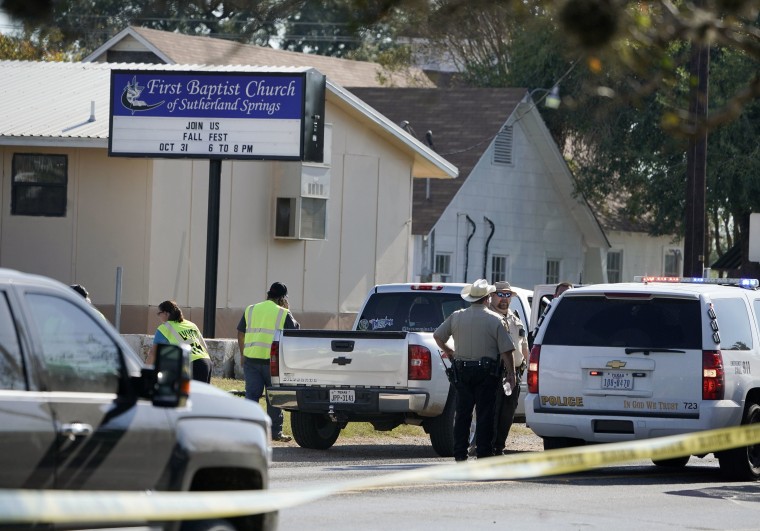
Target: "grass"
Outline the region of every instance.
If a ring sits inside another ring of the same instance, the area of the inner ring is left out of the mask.
[[[402,425],[397,427],[390,431],[376,431],[370,423],[350,422],[342,431],[340,435],[340,440],[349,439],[392,438],[400,438],[412,436],[422,436],[427,437],[422,427],[410,425]],[[243,392],[245,389],[245,384],[243,380],[224,378],[212,377],[211,384],[225,391],[230,392],[238,391]],[[290,412],[284,411],[283,433],[292,435],[290,427]],[[262,408],[266,409],[265,401],[263,397],[260,401]]]

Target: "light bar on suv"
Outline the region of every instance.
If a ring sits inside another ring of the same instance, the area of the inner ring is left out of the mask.
[[[721,285],[736,286],[748,289],[757,289],[760,285],[759,279],[741,278],[715,278],[693,277],[682,277],[634,276],[634,282],[651,283],[677,283],[700,284],[708,284]]]

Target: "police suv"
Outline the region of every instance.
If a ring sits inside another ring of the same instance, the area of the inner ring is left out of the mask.
[[[760,293],[756,279],[721,279],[654,277],[638,277],[634,283],[598,284],[570,290],[553,303],[536,337],[527,372],[528,394],[525,401],[528,426],[544,440],[544,449],[658,437],[760,422]],[[716,453],[722,472],[735,479],[760,480],[760,445]],[[663,466],[685,466],[689,456],[654,462]]]

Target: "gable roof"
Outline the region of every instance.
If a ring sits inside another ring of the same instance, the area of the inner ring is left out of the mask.
[[[349,87],[351,92],[397,124],[407,121],[413,132],[409,135],[424,141],[427,131],[431,132],[432,140],[435,151],[458,168],[460,178],[452,181],[413,182],[413,212],[412,233],[425,235],[429,233],[503,125],[510,114],[526,93],[525,88],[440,88],[432,89],[410,88],[371,88]]]
[[[434,83],[418,67],[410,67],[404,72],[391,72],[376,63],[281,50],[206,36],[194,36],[159,30],[130,26],[120,32],[84,59],[83,62],[160,62],[168,64],[291,66],[315,68],[339,85],[373,87],[388,86],[411,87],[433,87]],[[120,55],[128,59],[110,60],[109,55]]]
[[[573,177],[555,142],[545,125],[535,104],[522,103],[527,90],[523,88],[439,88],[435,89],[399,88],[348,88],[358,97],[398,124],[407,121],[411,127],[410,134],[423,139],[430,130],[434,150],[459,168],[460,178],[455,180],[414,181],[412,234],[428,235],[503,126],[520,110],[519,118],[527,135],[546,164],[548,174],[561,196],[566,199],[569,210],[590,245],[606,248],[610,246],[607,238],[585,199],[575,199]]]
[[[310,69],[305,67],[288,67],[212,66],[100,63],[79,63],[12,61],[0,61],[0,145],[79,147],[107,148],[108,144],[110,105],[110,73],[111,69],[246,72],[302,72]],[[412,176],[417,177],[452,178],[457,177],[457,168],[423,144],[412,138],[398,126],[328,79],[325,100],[341,109],[354,119],[409,156],[412,161]]]

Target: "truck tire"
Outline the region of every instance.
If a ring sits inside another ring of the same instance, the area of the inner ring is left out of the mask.
[[[753,445],[724,451],[720,453],[719,458],[720,469],[723,475],[730,479],[740,481],[755,481],[760,479],[760,445]],[[760,406],[752,401],[747,403],[742,425],[754,424],[760,422]]]
[[[454,454],[454,427],[455,407],[456,399],[455,392],[452,388],[449,393],[446,404],[442,413],[438,416],[430,419],[426,421],[426,430],[430,436],[431,443],[435,452],[441,457],[452,457]]]
[[[324,450],[330,448],[336,441],[340,433],[341,429],[339,425],[323,415],[293,411],[291,414],[291,428],[293,436],[297,444],[304,448]]]

